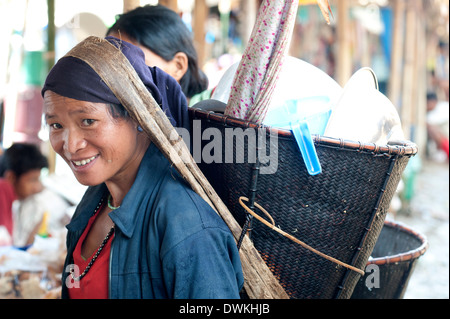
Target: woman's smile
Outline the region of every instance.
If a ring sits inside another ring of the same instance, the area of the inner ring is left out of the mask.
[[[96,155],[89,158],[78,160],[72,160],[70,161],[75,168],[76,169],[84,169],[88,167],[88,164],[92,163],[92,165],[89,165],[89,167],[93,165],[93,163],[96,159],[99,156],[97,155]]]

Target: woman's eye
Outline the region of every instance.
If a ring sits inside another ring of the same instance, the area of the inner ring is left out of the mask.
[[[88,126],[92,125],[95,121],[96,120],[90,119],[84,119],[82,122],[84,126]]]
[[[54,130],[62,128],[62,126],[58,123],[53,123],[49,125],[51,129],[55,129]]]

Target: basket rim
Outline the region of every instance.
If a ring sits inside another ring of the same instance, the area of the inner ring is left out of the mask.
[[[418,258],[423,255],[427,251],[428,247],[428,241],[426,236],[411,228],[399,222],[385,220],[384,227],[391,227],[399,230],[414,236],[423,243],[417,248],[400,254],[382,257],[374,258],[368,261],[367,265],[373,264],[380,265],[390,264],[407,261],[413,260]]]
[[[367,152],[375,154],[385,154],[389,156],[397,155],[404,156],[415,156],[418,152],[418,148],[416,144],[410,141],[396,141],[390,142],[386,145],[380,145],[373,143],[366,143],[338,138],[330,137],[319,135],[312,135],[314,141],[316,145],[320,145],[358,151],[363,152]],[[286,129],[272,127],[248,121],[219,113],[208,111],[194,107],[189,107],[189,113],[192,113],[194,118],[203,118],[209,121],[213,121],[225,125],[245,128],[264,129],[270,134],[276,135],[288,138],[293,138],[293,134],[290,130]]]

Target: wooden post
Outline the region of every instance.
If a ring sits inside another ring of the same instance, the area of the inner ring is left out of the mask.
[[[223,1],[219,1],[219,5],[218,6],[220,19],[221,37],[220,36],[221,41],[222,51],[221,53],[224,54],[227,52],[228,46],[228,42],[229,38],[228,34],[229,32],[230,20],[231,4],[230,0],[221,0]]]
[[[253,28],[255,24],[259,6],[258,7],[259,1],[258,0],[240,1],[241,14],[240,18],[241,24],[241,30],[243,45],[245,47],[252,32]]]
[[[399,109],[401,104],[401,95],[402,73],[403,66],[404,44],[404,35],[405,13],[405,0],[394,0],[394,14],[393,31],[392,50],[391,65],[390,78],[388,92],[388,96],[394,105]]]
[[[176,12],[178,12],[178,1],[176,0],[159,0],[158,2],[159,4],[167,7],[171,9]]]
[[[55,18],[55,0],[47,0],[48,27],[47,28],[47,67],[48,73],[54,65],[55,61],[55,36],[56,32],[54,20]],[[47,148],[48,152],[47,157],[49,166],[48,168],[50,174],[55,173],[56,167],[56,153],[48,142]]]
[[[427,111],[426,110],[427,77],[427,70],[426,65],[427,55],[426,22],[426,11],[424,7],[423,1],[418,1],[416,8],[417,22],[417,34],[416,49],[417,51],[416,68],[417,90],[415,92],[415,101],[416,99],[414,120],[415,126],[415,134],[414,141],[420,149],[425,149],[427,141],[426,120]]]
[[[337,30],[338,47],[337,64],[336,78],[338,83],[342,86],[344,86],[351,76],[352,72],[352,63],[350,43],[350,35],[348,31],[349,21],[349,0],[338,0],[337,3],[338,8],[337,11],[338,13]]]
[[[140,6],[140,0],[123,0],[123,12],[125,13],[134,9]]]
[[[195,0],[195,3],[193,15],[193,25],[194,45],[196,49],[198,56],[198,62],[200,67],[202,67],[206,61],[206,55],[205,38],[206,34],[205,25],[208,15],[208,8],[205,0]]]
[[[405,45],[404,66],[403,77],[402,100],[400,115],[406,140],[413,140],[412,132],[413,124],[412,117],[412,113],[415,103],[413,96],[416,81],[414,69],[415,69],[416,49],[416,32],[417,16],[415,10],[417,0],[408,0],[406,7],[406,24]]]

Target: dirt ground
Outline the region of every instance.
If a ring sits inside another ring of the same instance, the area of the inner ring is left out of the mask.
[[[401,210],[396,213],[391,219],[401,222],[413,229],[419,232],[427,237],[429,245],[428,249],[424,255],[420,257],[410,279],[408,287],[405,294],[404,299],[449,299],[449,166],[448,161],[425,160],[421,160],[420,170],[416,176],[416,180],[414,184],[414,192],[409,205],[403,205]]]

